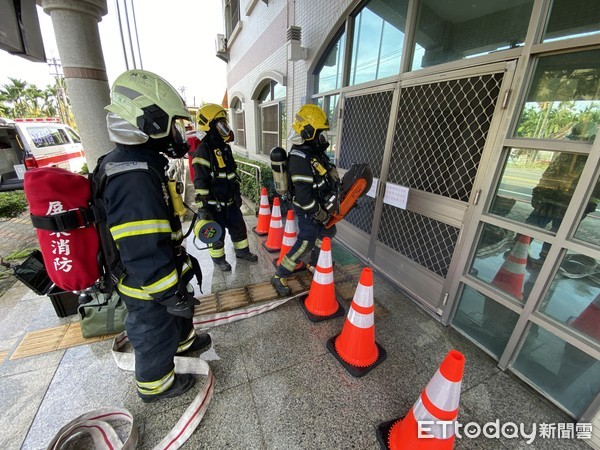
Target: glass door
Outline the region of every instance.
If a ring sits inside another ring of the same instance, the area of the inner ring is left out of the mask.
[[[573,416],[581,417],[600,392],[600,184],[600,141],[597,137],[600,120],[600,49],[539,56],[533,59],[527,87],[516,108],[514,125],[508,138],[501,140],[496,165],[492,164],[487,177],[490,196],[483,188],[483,207],[475,219],[478,224],[475,235],[466,237],[474,244],[465,254],[463,269],[453,306],[452,324],[498,360],[500,368],[509,368]]]

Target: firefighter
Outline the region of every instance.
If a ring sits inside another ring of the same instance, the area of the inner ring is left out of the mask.
[[[240,190],[240,179],[229,142],[233,141],[234,135],[228,123],[226,111],[218,104],[205,104],[196,113],[197,130],[206,134],[198,145],[193,155],[193,163],[196,206],[200,217],[209,217],[216,221],[223,229],[228,229],[235,250],[236,258],[255,263],[259,258],[250,252],[247,236],[247,230],[241,210],[242,202]],[[231,265],[226,261],[224,245],[225,232],[220,240],[209,245],[209,253],[216,267],[223,271],[231,271]]]
[[[316,266],[323,237],[333,238],[337,232],[335,226],[326,229],[324,225],[330,220],[330,215],[324,207],[327,198],[341,182],[336,168],[330,161],[325,152],[329,146],[326,134],[330,127],[324,111],[314,104],[305,104],[296,113],[289,139],[292,145],[288,158],[288,170],[292,185],[293,205],[298,222],[298,234],[296,242],[284,257],[271,281],[279,295],[290,295],[290,290],[287,284],[287,278],[294,270],[299,262],[310,253],[308,264],[310,270]]]
[[[111,103],[106,107],[108,132],[111,140],[117,147],[99,160],[96,175],[100,180],[104,175],[107,179],[103,197],[110,233],[118,249],[120,262],[124,272],[117,283],[117,289],[129,310],[125,326],[135,354],[135,376],[138,394],[145,403],[181,395],[192,387],[195,381],[193,375],[174,373],[174,355],[203,349],[210,344],[210,338],[206,333],[196,334],[192,322],[195,300],[190,282],[195,274],[201,281],[201,273],[196,260],[188,255],[182,246],[183,236],[181,222],[175,214],[167,183],[166,170],[169,161],[164,155],[177,158],[185,156],[188,148],[181,119],[191,120],[185,104],[175,89],[161,77],[145,70],[131,70],[123,73],[115,81],[111,89]]]

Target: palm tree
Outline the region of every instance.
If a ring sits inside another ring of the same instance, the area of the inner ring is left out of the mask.
[[[43,91],[38,88],[35,84],[29,84],[25,90],[26,101],[29,107],[29,110],[27,114],[28,117],[39,117],[43,116],[41,104],[44,98]]]
[[[46,89],[43,92],[43,104],[42,109],[46,117],[55,117],[59,115],[57,90],[55,86],[47,85]]]
[[[25,91],[27,87],[28,82],[15,78],[9,77],[11,84],[4,84],[0,90],[0,94],[3,98],[5,102],[10,104],[12,112],[11,117],[22,117],[26,115],[28,108]]]

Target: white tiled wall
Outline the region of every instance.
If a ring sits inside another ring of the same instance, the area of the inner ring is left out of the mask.
[[[245,109],[247,150],[250,156],[255,156],[257,143],[256,128],[256,105],[252,98],[253,90],[267,72],[274,71],[286,77],[288,124],[290,123],[296,110],[306,101],[308,74],[328,43],[331,34],[337,30],[349,12],[359,2],[355,0],[332,1],[314,0],[304,0],[295,2],[291,0],[269,0],[268,5],[261,1],[257,1],[249,16],[245,15],[247,5],[253,0],[247,0],[241,4],[242,29],[230,46],[228,69],[228,91],[230,102],[233,94],[240,94],[244,102]],[[292,62],[287,60],[287,28],[291,25],[301,26],[302,30],[302,46],[308,48],[308,59]],[[242,150],[234,145],[234,150]]]

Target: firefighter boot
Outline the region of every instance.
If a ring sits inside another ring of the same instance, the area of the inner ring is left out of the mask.
[[[258,260],[258,256],[250,252],[248,247],[247,247],[243,249],[237,249],[235,250],[237,258],[240,259],[251,262],[257,262]]]
[[[291,289],[288,287],[286,278],[283,278],[277,275],[274,275],[271,279],[271,283],[277,292],[279,296],[287,296],[291,294]]]
[[[231,271],[232,269],[231,265],[226,261],[225,256],[224,256],[217,258],[213,258],[213,262],[215,266],[223,272]]]
[[[166,398],[173,398],[183,394],[193,387],[196,380],[192,374],[175,374],[172,385],[165,391],[159,394],[150,395],[144,394],[138,391],[138,395],[144,403],[151,403]]]
[[[180,354],[185,356],[189,352],[198,351],[202,351],[206,349],[210,346],[211,342],[211,336],[206,333],[199,333],[196,337],[190,347]]]

